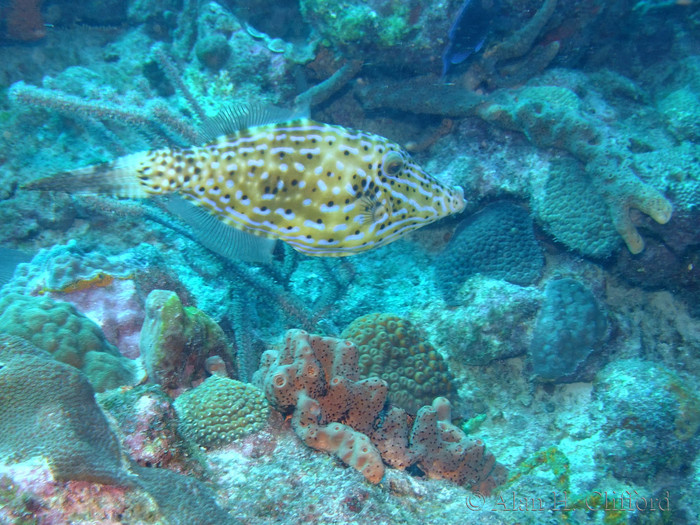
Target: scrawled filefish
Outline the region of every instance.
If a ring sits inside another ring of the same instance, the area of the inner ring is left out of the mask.
[[[208,128],[209,141],[200,146],[184,148],[164,148],[128,155],[107,163],[66,172],[29,183],[26,188],[38,190],[55,190],[76,193],[104,193],[123,197],[138,198],[177,192],[219,221],[208,220],[211,227],[218,222],[258,236],[279,239],[307,255],[337,257],[350,255],[385,245],[422,226],[463,210],[465,203],[462,188],[448,187],[423,171],[398,144],[377,135],[301,118],[269,123],[271,112],[245,109],[230,110]],[[233,127],[239,130],[228,134],[220,133]]]

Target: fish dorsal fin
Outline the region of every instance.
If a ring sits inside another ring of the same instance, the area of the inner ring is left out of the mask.
[[[203,208],[179,196],[170,196],[166,202],[166,209],[182,219],[185,223],[191,227],[198,241],[204,246],[212,251],[229,259],[246,262],[267,263],[271,261],[276,240],[251,234],[226,224]]]
[[[220,136],[231,134],[246,128],[289,121],[308,117],[308,109],[304,108],[292,109],[287,109],[261,104],[243,104],[229,106],[221,110],[219,114],[206,120],[200,127],[198,139],[202,143],[208,143]]]

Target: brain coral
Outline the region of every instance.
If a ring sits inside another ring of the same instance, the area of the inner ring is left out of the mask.
[[[55,477],[62,480],[81,480],[111,484],[131,484],[131,478],[124,468],[119,444],[102,412],[95,402],[93,390],[86,378],[79,370],[54,359],[47,353],[14,336],[0,334],[0,446],[0,455],[21,459],[37,456],[45,457]]]
[[[121,356],[116,348],[107,341],[99,327],[89,319],[83,316],[69,303],[57,302],[47,298],[24,296],[14,293],[10,293],[0,299],[0,332],[15,335],[27,340],[39,348],[52,354],[54,358],[81,370],[86,374],[97,391],[101,391],[127,384],[131,384],[135,381],[133,364],[127,359]]]
[[[489,205],[480,212],[462,222],[458,227],[452,239],[435,264],[435,274],[438,285],[441,289],[448,304],[456,304],[454,296],[462,283],[470,276],[477,273],[482,273],[489,277],[505,280],[520,285],[528,285],[536,281],[541,274],[544,266],[544,257],[534,234],[532,221],[528,212],[521,207],[506,201],[500,201]]]
[[[589,178],[579,163],[572,159],[553,159],[550,173],[541,189],[535,189],[532,194],[531,201],[533,212],[546,231],[569,248],[587,256],[601,258],[611,255],[622,243],[608,216],[605,201],[591,186]]]
[[[361,317],[352,322],[342,333],[342,337],[351,341],[357,346],[359,355],[360,378],[379,377],[388,383],[390,402],[415,415],[419,408],[425,405],[430,405],[435,398],[441,396],[454,398],[455,394],[452,384],[453,379],[442,357],[421,335],[414,325],[408,321],[394,315],[374,313]]]
[[[566,278],[550,281],[546,286],[544,303],[538,315],[530,347],[534,373],[540,379],[546,381],[563,381],[576,373],[596,347],[600,345],[607,330],[607,319],[592,293],[581,283],[573,279]]]
[[[203,383],[179,396],[174,404],[181,422],[182,434],[206,449],[223,446],[245,435],[261,429],[267,421],[269,413],[268,403],[261,391],[252,385],[224,377],[214,375],[206,379]]]

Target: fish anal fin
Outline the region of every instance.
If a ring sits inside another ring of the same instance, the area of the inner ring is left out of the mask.
[[[198,241],[204,246],[212,251],[232,260],[260,263],[270,263],[276,242],[275,238],[261,237],[227,224],[211,213],[205,208],[179,195],[168,197],[166,204],[166,208],[185,222],[192,230]]]

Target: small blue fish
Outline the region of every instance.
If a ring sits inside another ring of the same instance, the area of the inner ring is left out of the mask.
[[[448,34],[449,42],[443,53],[443,64],[442,79],[445,78],[451,66],[464,62],[469,56],[480,51],[486,39],[494,15],[496,11],[495,2],[491,0],[466,0],[460,9]]]

